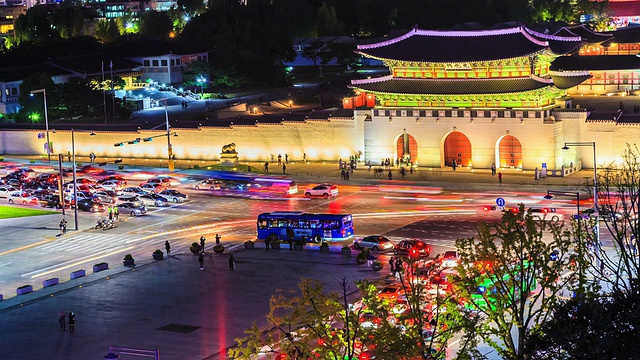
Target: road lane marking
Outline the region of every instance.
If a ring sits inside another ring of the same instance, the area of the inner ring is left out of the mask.
[[[8,263],[0,264],[0,267],[3,267],[11,264],[14,262],[6,262]]]

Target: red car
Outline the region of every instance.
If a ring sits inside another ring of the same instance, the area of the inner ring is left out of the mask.
[[[412,239],[414,240],[403,240],[394,246],[394,254],[399,255],[404,255],[414,257],[428,257],[431,251],[431,247],[422,240]]]

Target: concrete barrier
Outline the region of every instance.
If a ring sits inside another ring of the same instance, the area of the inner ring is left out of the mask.
[[[55,277],[57,278],[51,278],[43,281],[43,287],[48,287],[53,286],[59,284],[59,278]]]
[[[33,287],[30,285],[24,285],[22,286],[17,288],[16,291],[17,295],[22,295],[27,294],[33,291]]]
[[[82,277],[84,277],[86,274],[85,270],[79,270],[72,272],[70,275],[70,279],[74,279]]]
[[[108,263],[98,263],[100,264],[95,264],[93,267],[93,273],[95,273],[109,269]]]

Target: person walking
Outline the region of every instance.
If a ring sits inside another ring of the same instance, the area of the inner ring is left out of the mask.
[[[282,166],[284,176],[285,174],[286,176],[286,164],[283,163]]]
[[[92,165],[95,161],[95,155],[92,151],[89,156],[91,164],[92,162]]]
[[[230,255],[228,262],[229,267],[229,271],[234,271],[236,267],[235,264],[235,260],[233,255]]]
[[[61,230],[63,235],[65,235],[67,232],[67,223],[66,219],[63,218],[62,222],[61,220],[62,225],[62,229]]]
[[[119,210],[118,206],[113,206],[113,209],[115,221],[118,221],[119,219]]]
[[[388,172],[388,179],[391,180],[392,180],[392,172],[390,169]]]
[[[503,176],[502,172],[498,172],[498,176],[499,184],[502,184]]]
[[[282,158],[281,154],[278,154],[277,158],[278,162],[278,165],[282,164]]]
[[[389,262],[390,267],[391,275],[395,276],[396,272],[395,265],[395,257],[392,256],[389,261]]]
[[[59,224],[60,231],[61,235],[64,235],[64,221],[66,220],[62,219]]]
[[[266,251],[269,251],[270,249],[270,239],[268,236],[265,240],[265,247]]]
[[[68,317],[68,322],[70,333],[74,333],[75,331],[75,315],[73,312],[69,312]]]
[[[200,251],[198,259],[199,265],[200,270],[204,270],[204,251]]]
[[[303,153],[303,162],[305,162],[306,164],[307,158],[306,153]]]
[[[404,178],[406,173],[406,171],[404,167],[401,167],[400,170],[401,177]]]
[[[220,245],[221,243],[220,238],[221,240],[221,236],[218,234],[216,234],[215,237],[216,245]]]
[[[205,243],[206,239],[204,235],[202,235],[200,239],[201,252],[204,252],[205,250]]]
[[[345,173],[345,180],[349,180],[350,178],[350,173],[351,172],[347,171]]]
[[[285,154],[285,163],[288,163],[288,158],[289,160],[288,154]]]
[[[269,171],[269,163],[267,160],[264,165],[264,170],[267,174]]]
[[[171,248],[170,244],[167,239],[167,241],[165,241],[165,249],[168,257],[170,254]]]
[[[492,163],[491,168],[491,172],[492,176],[495,176],[496,174],[496,167],[495,163]]]
[[[60,310],[59,315],[59,319],[60,329],[64,331],[66,330],[66,316],[63,310]]]
[[[455,171],[456,171],[457,165],[457,163],[455,159],[453,159],[452,162],[452,170]]]

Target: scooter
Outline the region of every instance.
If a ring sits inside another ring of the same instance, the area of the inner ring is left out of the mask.
[[[102,230],[105,231],[114,227],[115,225],[115,221],[112,217],[112,219],[105,218],[104,226],[103,226]]]

